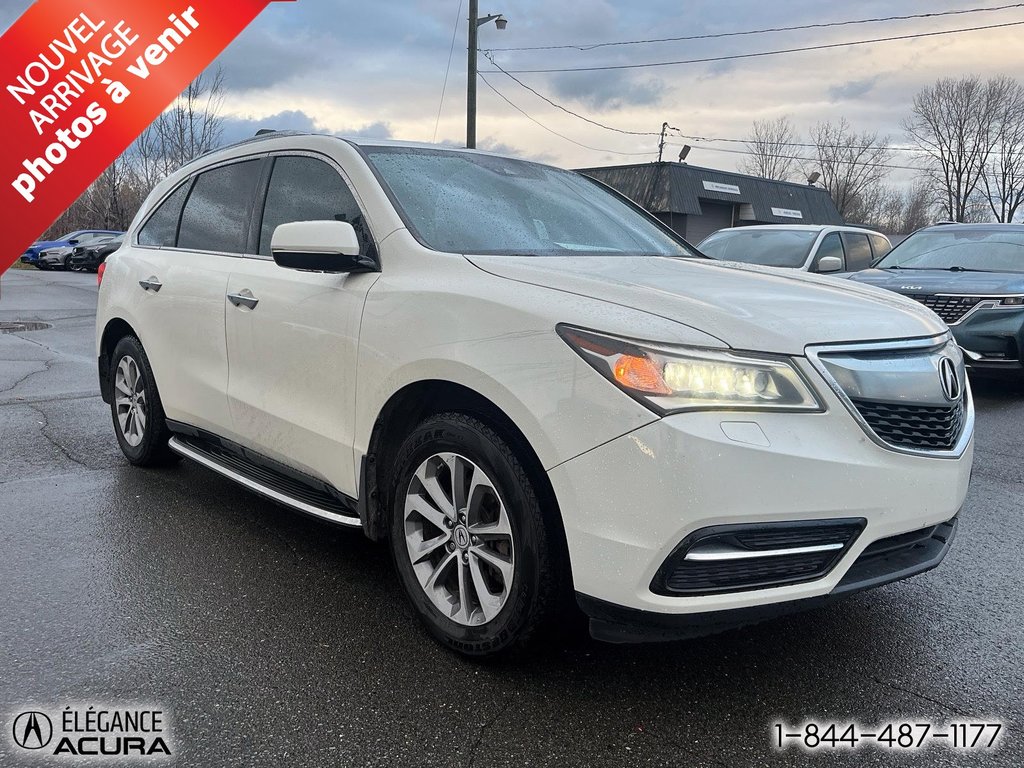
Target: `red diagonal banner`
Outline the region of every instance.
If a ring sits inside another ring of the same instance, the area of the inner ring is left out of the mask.
[[[146,0],[129,4],[121,0],[37,0],[0,39],[0,208],[4,229],[4,249],[0,254],[0,273],[18,257],[269,3],[275,0]]]

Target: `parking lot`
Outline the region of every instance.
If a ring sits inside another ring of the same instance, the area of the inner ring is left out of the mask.
[[[160,471],[131,469],[119,452],[96,380],[93,331],[97,284],[92,274],[12,270],[3,275],[0,321],[39,321],[53,327],[0,335],[0,584],[0,702],[5,715],[35,706],[56,709],[69,702],[156,704],[170,714],[172,748],[180,765],[711,766],[804,765],[1021,766],[1024,762],[1024,641],[1024,568],[1024,384],[974,381],[978,413],[975,471],[957,540],[947,560],[936,571],[811,612],[701,640],[652,646],[608,646],[582,638],[503,663],[474,663],[446,652],[426,636],[403,601],[385,549],[360,535],[288,512],[189,462]],[[771,747],[771,722],[800,723],[808,719],[858,723],[1000,721],[1006,726],[996,751],[957,752],[941,746],[903,754],[871,747],[825,755]],[[14,764],[8,741],[0,738],[0,764]]]

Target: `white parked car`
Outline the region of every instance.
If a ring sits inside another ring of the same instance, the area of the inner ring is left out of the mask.
[[[868,268],[892,249],[889,239],[882,233],[860,227],[824,225],[758,225],[719,230],[705,238],[697,247],[703,254],[719,260],[786,268],[819,273],[855,272]]]
[[[683,241],[632,203],[579,174],[481,152],[317,135],[271,134],[203,156],[161,183],[142,206],[121,249],[106,260],[101,277],[96,341],[101,385],[124,456],[143,467],[183,455],[283,505],[386,540],[411,603],[435,637],[459,652],[483,655],[521,646],[575,601],[589,616],[592,635],[611,642],[676,638],[720,630],[918,573],[939,564],[949,546],[971,473],[974,412],[961,354],[940,319],[916,302],[867,286],[751,267],[731,268],[695,255]]]

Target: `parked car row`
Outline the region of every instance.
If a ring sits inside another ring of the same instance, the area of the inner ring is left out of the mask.
[[[76,269],[94,271],[106,257],[120,246],[124,233],[110,230],[77,230],[50,241],[38,241],[29,246],[20,258],[21,263],[31,264],[39,269]]]
[[[698,248],[709,257],[725,261],[821,273],[835,273],[851,280],[891,290],[920,302],[937,314],[948,326],[964,353],[968,368],[977,371],[1024,374],[1021,352],[1024,348],[1024,226],[1017,224],[959,224],[947,222],[918,230],[893,248],[884,234],[858,227],[777,225],[744,227],[718,231],[701,242]]]

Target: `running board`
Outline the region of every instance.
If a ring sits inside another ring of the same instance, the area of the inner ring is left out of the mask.
[[[356,527],[360,526],[361,522],[353,507],[340,499],[291,477],[258,464],[240,455],[226,450],[211,442],[175,434],[169,439],[168,447],[177,453],[269,499],[288,507],[337,524]]]

